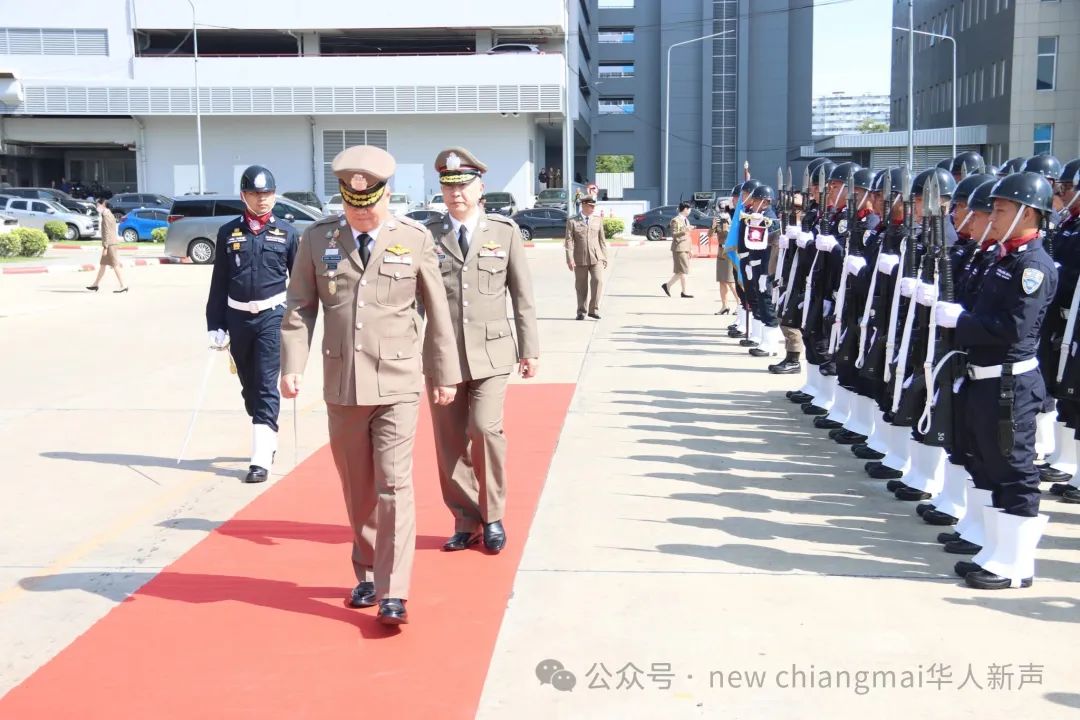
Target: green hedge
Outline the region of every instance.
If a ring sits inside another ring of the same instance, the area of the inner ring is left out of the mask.
[[[21,237],[17,236],[13,231],[8,233],[0,234],[0,257],[14,257],[20,255],[22,247]]]
[[[44,230],[45,234],[49,240],[55,241],[64,240],[67,232],[67,226],[65,222],[55,221],[47,221],[44,226]]]
[[[153,229],[151,235],[151,240],[156,243],[164,243],[166,239],[168,228],[166,227],[159,227]]]
[[[625,230],[625,224],[623,220],[619,218],[610,217],[603,219],[603,230],[606,239],[611,239]]]
[[[48,247],[49,238],[46,233],[40,230],[29,228],[20,228],[12,232],[17,233],[21,236],[21,251],[20,255],[24,257],[38,257],[43,255]]]

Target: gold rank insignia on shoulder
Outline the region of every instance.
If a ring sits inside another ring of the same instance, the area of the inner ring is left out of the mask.
[[[397,256],[401,256],[406,255],[411,253],[411,250],[399,244],[395,244],[395,245],[388,248],[387,252]]]
[[[239,228],[235,228],[232,232],[232,236],[235,237],[242,237],[244,234],[243,230]]]

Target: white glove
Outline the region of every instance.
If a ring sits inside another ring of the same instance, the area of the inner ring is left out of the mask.
[[[801,231],[797,225],[789,225],[786,230],[786,237],[791,240],[797,240],[799,237]]]
[[[763,294],[767,292],[767,285],[768,277],[765,275],[760,275],[758,282],[759,292]]]
[[[790,246],[790,241],[787,235],[781,235],[778,239],[778,247],[787,250]]]
[[[959,303],[939,302],[936,306],[935,316],[937,326],[945,328],[956,328],[958,317],[965,311]]]
[[[816,238],[816,247],[818,251],[826,252],[830,252],[838,245],[838,241],[833,236],[822,234]]]
[[[222,329],[208,331],[209,348],[220,350],[225,349],[229,343],[229,336],[227,331]]]
[[[764,219],[764,215],[759,212],[755,212],[750,215],[750,219],[756,224],[761,223]]]
[[[938,294],[936,284],[920,282],[915,293],[916,302],[927,307],[931,306],[937,299]]]
[[[885,274],[891,274],[894,269],[899,265],[899,258],[897,255],[885,254],[881,254],[878,258],[877,267],[878,271]]]
[[[901,278],[900,287],[900,292],[903,297],[911,298],[916,290],[919,281],[915,278],[909,277]]]
[[[814,239],[813,233],[807,232],[800,232],[796,240],[797,244],[799,248],[806,248]]]
[[[850,275],[856,275],[867,265],[865,257],[855,255],[848,255],[845,261],[845,268]]]

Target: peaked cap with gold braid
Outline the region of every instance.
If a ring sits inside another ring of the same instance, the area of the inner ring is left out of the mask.
[[[367,208],[376,204],[385,194],[386,182],[396,171],[396,162],[388,152],[378,147],[362,145],[347,148],[338,154],[332,161],[332,170],[339,180],[339,189],[344,203],[355,208]]]
[[[452,147],[444,150],[437,155],[435,162],[435,168],[439,175],[439,181],[441,185],[465,185],[470,183],[487,171],[487,166],[466,149],[461,147]]]

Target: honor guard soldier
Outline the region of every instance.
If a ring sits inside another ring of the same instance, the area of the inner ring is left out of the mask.
[[[747,295],[753,307],[753,313],[761,327],[759,346],[749,348],[749,355],[756,357],[772,357],[778,354],[782,337],[772,293],[773,283],[777,270],[776,265],[779,252],[780,223],[772,207],[777,192],[769,185],[758,185],[751,193],[746,206],[747,212],[742,220],[744,240],[748,253],[745,269]]]
[[[286,286],[298,249],[298,233],[290,224],[275,217],[272,212],[276,199],[276,184],[273,174],[264,167],[256,165],[247,168],[241,176],[240,189],[245,211],[242,216],[222,225],[218,233],[212,278],[206,308],[207,327],[211,347],[220,350],[229,348],[239,376],[246,411],[252,419],[252,452],[245,482],[258,483],[267,480],[276,450],[280,399],[277,386],[280,364],[280,333],[286,295]]]
[[[937,325],[955,329],[955,339],[967,352],[967,391],[965,409],[973,447],[971,471],[976,483],[991,487],[992,506],[980,507],[969,498],[968,513],[981,512],[985,538],[980,544],[963,537],[945,544],[949,552],[975,555],[971,562],[957,563],[956,570],[972,588],[992,589],[1030,586],[1034,575],[1034,551],[1048,519],[1039,513],[1039,475],[1034,465],[1036,418],[1044,403],[1046,390],[1036,356],[1040,329],[1057,288],[1057,269],[1044,247],[1039,233],[1052,209],[1053,190],[1047,178],[1035,173],[1021,172],[1002,179],[994,187],[993,233],[998,239],[998,259],[987,272],[971,311],[956,303],[938,302],[935,311]]]
[[[442,151],[434,161],[448,215],[427,225],[436,241],[435,248],[456,342],[456,356],[461,379],[454,402],[433,409],[432,417],[442,497],[455,519],[455,532],[443,546],[444,551],[460,551],[482,540],[487,551],[495,555],[505,547],[506,535],[503,520],[506,501],[507,440],[503,426],[505,394],[509,378],[519,360],[522,378],[533,378],[538,370],[539,343],[531,276],[520,232],[514,221],[497,214],[484,215],[477,205],[485,190],[481,177],[488,168],[466,149],[456,146]],[[425,370],[435,364],[436,358],[425,354]],[[507,315],[507,298],[513,304],[514,320]],[[429,386],[440,384],[437,374],[428,377]],[[429,344],[424,352],[441,349]]]
[[[342,151],[331,161],[343,202],[343,216],[327,218],[308,227],[303,234],[288,292],[287,307],[282,326],[282,393],[291,399],[299,392],[319,309],[323,308],[323,396],[327,405],[330,447],[341,482],[353,537],[352,562],[357,581],[348,605],[358,608],[379,604],[378,621],[388,625],[404,624],[416,536],[411,460],[424,381],[421,369],[421,335],[423,324],[417,310],[418,295],[426,308],[426,328],[423,332],[425,371],[433,383],[432,404],[443,405],[452,401],[461,378],[452,326],[433,239],[423,224],[390,215],[388,181],[397,167],[391,154],[374,146],[353,146]]]
[[[578,214],[568,219],[565,230],[565,249],[568,268],[575,273],[575,285],[577,300],[577,320],[584,320],[587,311],[589,317],[599,320],[599,302],[603,286],[603,273],[608,264],[607,247],[603,229],[603,220],[595,215],[596,198],[592,195],[586,195],[581,200]]]

